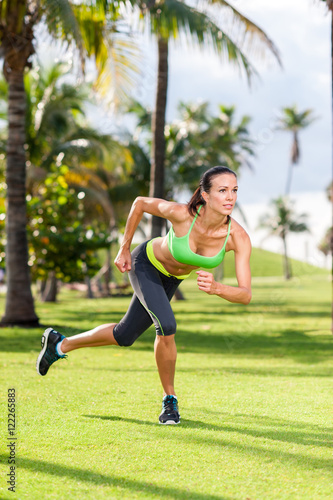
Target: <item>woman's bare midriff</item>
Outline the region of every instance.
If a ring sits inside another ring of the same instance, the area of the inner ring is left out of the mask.
[[[153,248],[154,254],[156,258],[163,266],[167,272],[175,276],[180,276],[188,274],[192,271],[199,268],[197,266],[193,266],[182,264],[175,260],[169,250],[166,236],[155,239],[153,242]]]

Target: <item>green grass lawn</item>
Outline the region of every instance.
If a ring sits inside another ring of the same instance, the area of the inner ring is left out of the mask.
[[[158,426],[162,393],[153,356],[154,331],[150,329],[130,348],[111,347],[79,350],[53,366],[46,377],[39,377],[35,370],[42,329],[0,329],[1,399],[2,431],[1,456],[2,460],[1,499],[147,499],[230,500],[331,499],[333,479],[332,369],[331,300],[331,284],[326,274],[313,274],[286,282],[281,278],[253,278],[253,300],[249,306],[233,304],[199,292],[193,279],[181,284],[187,300],[172,303],[178,324],[177,340],[178,352],[176,384],[182,420],[179,426]],[[62,291],[56,304],[36,303],[38,315],[45,326],[53,326],[70,335],[105,322],[119,320],[127,308],[129,297],[87,300],[75,292]],[[17,391],[17,488],[15,494],[8,492],[4,477],[8,472],[6,390],[13,387]],[[3,296],[0,305],[3,311]]]
[[[283,265],[283,255],[254,247],[252,250],[251,259],[251,273],[253,277],[274,276],[284,276]],[[327,274],[327,270],[304,262],[293,259],[290,259],[290,263],[293,276],[301,276],[310,275]],[[229,278],[235,276],[235,271],[234,256],[233,252],[227,252],[223,264],[225,277]]]

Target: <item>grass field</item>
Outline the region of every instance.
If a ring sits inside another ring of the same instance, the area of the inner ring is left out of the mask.
[[[161,390],[153,356],[154,331],[150,329],[130,348],[99,348],[76,351],[53,367],[45,378],[37,375],[34,364],[40,348],[41,329],[23,330],[18,328],[0,329],[2,443],[1,448],[2,467],[1,499],[143,499],[234,500],[331,499],[333,479],[332,369],[331,300],[331,284],[326,274],[310,275],[286,282],[281,278],[253,278],[253,300],[249,306],[232,304],[199,292],[194,281],[185,281],[182,285],[187,301],[172,302],[178,324],[177,340],[178,354],[176,383],[182,420],[181,425],[164,427],[157,423],[161,407]],[[44,326],[53,326],[70,335],[105,322],[119,320],[128,305],[129,298],[86,300],[74,292],[63,291],[57,304],[37,303],[37,311]],[[17,401],[16,494],[7,491],[5,475],[9,472],[7,440],[7,388],[15,388]],[[3,296],[0,305],[3,310]]]

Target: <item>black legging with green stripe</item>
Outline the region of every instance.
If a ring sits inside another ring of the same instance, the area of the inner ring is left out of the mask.
[[[132,268],[129,274],[130,281],[133,288],[134,292],[128,311],[122,319],[115,327],[113,333],[115,339],[120,346],[129,346],[133,344],[136,339],[154,323],[157,335],[171,335],[176,333],[176,321],[170,303],[171,299],[182,280],[172,276],[167,276],[157,270],[147,257],[146,248],[147,242],[139,245],[132,253]]]

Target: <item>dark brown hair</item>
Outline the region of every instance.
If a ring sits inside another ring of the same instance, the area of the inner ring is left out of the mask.
[[[196,190],[192,196],[191,200],[188,202],[187,207],[190,215],[195,216],[200,205],[205,205],[206,203],[201,194],[204,191],[209,193],[212,186],[212,180],[215,176],[223,174],[231,174],[238,178],[235,172],[227,167],[221,166],[215,166],[206,171],[201,177],[199,186]],[[229,221],[229,216],[227,221]]]

